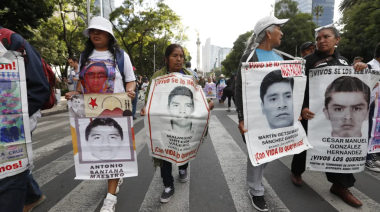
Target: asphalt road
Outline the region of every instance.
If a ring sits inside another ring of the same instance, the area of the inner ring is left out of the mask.
[[[247,194],[246,173],[247,148],[243,142],[237,128],[237,117],[235,111],[227,112],[227,107],[216,104],[216,108],[212,113],[209,129],[210,135],[206,138],[199,151],[195,160],[191,162],[189,168],[190,180],[186,183],[179,183],[177,168],[173,169],[176,192],[169,203],[161,204],[158,199],[164,188],[162,182],[159,169],[155,170],[148,152],[142,117],[137,115],[138,119],[134,123],[137,152],[139,177],[125,178],[117,196],[118,200],[116,207],[117,212],[159,211],[166,212],[213,212],[256,211],[252,206]],[[107,184],[105,180],[93,181],[74,180],[75,174],[68,113],[64,113],[41,118],[37,128],[33,135],[33,146],[35,158],[35,166],[33,173],[43,192],[47,198],[45,202],[32,211],[36,212],[60,211],[65,212],[86,212],[99,211],[107,191]],[[324,173],[306,171],[303,177],[305,184],[301,187],[295,187],[290,180],[290,164],[293,157],[289,156],[272,162],[266,167],[263,183],[266,190],[265,195],[270,211],[283,212],[321,212],[380,211],[380,174],[367,171],[354,175],[357,180],[355,187],[351,189],[352,193],[363,202],[363,207],[355,209],[347,205],[328,191],[331,185],[327,180]]]

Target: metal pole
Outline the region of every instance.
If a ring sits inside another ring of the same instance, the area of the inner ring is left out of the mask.
[[[100,0],[100,16],[103,17],[103,0]]]
[[[89,26],[91,17],[90,1],[91,0],[87,0],[87,26]]]
[[[153,73],[155,73],[155,44],[154,47],[154,68]]]

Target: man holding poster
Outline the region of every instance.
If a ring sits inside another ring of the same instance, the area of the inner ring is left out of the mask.
[[[355,75],[353,68],[349,66],[349,62],[336,51],[334,46],[338,44],[340,40],[340,35],[337,29],[333,25],[329,25],[317,29],[315,34],[317,50],[313,53],[305,57],[306,61],[306,75],[308,78],[302,112],[302,123],[304,127],[308,132],[308,137],[314,148],[307,151],[307,157],[305,151],[293,157],[291,168],[292,173],[291,177],[293,184],[298,186],[302,185],[302,180],[301,175],[305,170],[305,162],[307,168],[311,170],[328,171],[326,174],[328,181],[333,184],[329,191],[338,196],[345,202],[354,207],[359,207],[363,204],[351,194],[348,188],[353,186],[355,182],[352,165],[360,164],[362,148],[366,148],[367,142],[366,140],[368,124],[364,123],[365,118],[368,114],[368,97],[369,87],[368,80],[371,75],[362,73]],[[362,63],[357,63],[354,67],[357,71],[365,69],[368,66]],[[348,154],[356,154],[356,157],[344,157]],[[348,147],[353,149],[346,150],[338,148]],[[345,171],[337,171],[337,169],[343,169],[344,166]],[[327,169],[323,167],[332,166]],[[347,99],[348,92],[350,96]]]
[[[155,167],[159,166],[164,185],[164,189],[159,200],[163,203],[169,202],[175,190],[174,185],[174,179],[172,175],[172,162],[178,166],[178,173],[180,182],[184,183],[188,181],[188,175],[187,170],[190,160],[195,158],[196,154],[204,136],[206,134],[209,115],[209,111],[213,109],[213,100],[206,100],[201,86],[197,85],[196,77],[188,70],[183,67],[185,57],[183,48],[177,44],[170,44],[165,51],[165,59],[166,67],[155,73],[151,79],[148,86],[145,99],[146,102],[141,111],[141,115],[147,115],[144,120],[147,130],[147,134],[150,139],[148,143],[150,154],[153,158]]]
[[[248,41],[248,45],[244,54],[241,59],[241,64],[238,70],[236,84],[236,104],[238,115],[239,123],[238,127],[247,146],[249,157],[247,161],[247,183],[249,188],[248,193],[252,203],[253,207],[260,211],[268,211],[268,207],[264,198],[264,189],[262,182],[265,166],[271,161],[283,156],[298,153],[310,147],[307,140],[306,135],[299,122],[293,121],[298,119],[301,108],[302,99],[298,98],[303,95],[304,89],[306,82],[306,78],[302,73],[302,61],[284,61],[280,54],[284,54],[273,48],[280,46],[283,34],[280,29],[289,19],[278,19],[273,16],[268,16],[259,20],[255,25],[254,32]],[[291,77],[283,77],[282,72],[289,73]],[[257,120],[263,120],[266,118],[268,124],[264,124]],[[294,80],[292,76],[297,76]]]

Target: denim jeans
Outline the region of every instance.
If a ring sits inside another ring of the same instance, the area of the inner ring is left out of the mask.
[[[133,105],[132,112],[132,116],[135,117],[136,110],[138,98],[138,90],[136,90],[135,93],[135,97],[132,102],[132,107]]]
[[[27,187],[25,201],[25,205],[28,205],[33,203],[40,199],[42,196],[42,192],[40,189],[38,184],[33,177],[33,175],[29,173],[27,183]]]
[[[7,177],[3,179],[0,179],[0,206],[1,212],[21,212],[23,211],[23,207],[25,203],[25,199],[27,188],[27,184],[29,172],[29,170],[27,170],[23,172],[13,176]]]

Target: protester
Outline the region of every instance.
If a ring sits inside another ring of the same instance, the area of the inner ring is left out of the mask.
[[[225,99],[228,98],[228,110],[226,111],[230,112],[231,102],[231,98],[233,101],[235,105],[235,97],[234,99],[235,91],[235,74],[231,74],[230,80],[229,78],[226,83],[227,85],[223,90],[223,95],[221,99],[221,103],[225,104],[224,103]]]
[[[225,85],[226,83],[225,77],[222,73],[219,77],[219,79],[217,83],[217,85],[221,85],[219,84]]]
[[[363,58],[359,56],[358,56],[354,58],[354,61],[352,65],[356,65],[355,64],[363,61]]]
[[[309,79],[309,71],[317,66],[319,67],[330,66],[348,66],[349,64],[348,60],[342,56],[335,50],[335,46],[340,42],[340,35],[337,29],[332,24],[316,29],[315,37],[317,49],[311,54],[305,57],[306,62],[305,73]],[[348,188],[353,186],[356,181],[352,173],[325,173],[329,182],[334,183],[330,189],[330,192],[340,197],[343,201],[352,206],[359,207],[363,204],[359,200],[352,195]],[[297,186],[302,186],[302,179],[301,174],[305,171],[306,155],[306,151],[302,152],[302,153],[294,155],[291,167],[292,172],[291,177],[292,183]],[[302,109],[302,118],[301,122],[307,134],[308,120],[314,118],[314,113],[309,110],[309,80],[308,79]],[[357,62],[353,67],[358,71],[367,68],[367,65],[361,62]]]
[[[69,84],[68,85],[69,91],[76,91],[77,83],[79,80],[79,75],[78,77],[79,72],[78,67],[78,59],[75,57],[73,56],[68,59],[68,62],[72,68],[73,69],[69,70],[69,79],[66,79],[65,82]]]
[[[301,45],[300,50],[301,54],[301,58],[302,56],[303,58],[310,54],[314,52],[315,48],[315,43],[313,42],[305,42],[305,43]]]
[[[276,61],[280,61],[284,59],[272,49],[281,45],[281,39],[283,35],[281,28],[289,19],[278,19],[273,16],[266,16],[257,22],[254,28],[254,32],[250,38],[249,38],[247,47],[241,59],[241,62],[253,62]],[[262,182],[264,170],[268,163],[257,166],[253,166],[249,158],[247,159],[247,183],[249,188],[248,193],[254,208],[260,211],[268,211],[268,207],[264,198],[264,189]],[[244,143],[245,141],[245,137],[244,135],[248,130],[244,128],[243,101],[242,82],[241,63],[237,73],[236,88],[236,94],[235,96],[239,122],[238,127],[243,138]],[[246,79],[255,83],[254,79]]]
[[[11,35],[10,46],[5,48],[14,51],[18,51],[22,53],[25,59],[25,70],[27,90],[28,109],[31,133],[36,127],[37,121],[41,116],[40,110],[50,95],[50,88],[43,69],[40,55],[28,42],[23,39],[21,35],[15,33]],[[0,179],[0,208],[2,212],[28,212],[45,201],[46,197],[42,193],[38,184],[29,170],[15,175]],[[0,30],[9,30],[7,29],[0,26]],[[4,44],[2,39],[0,41]]]
[[[198,83],[203,89],[205,87],[205,83],[206,83],[203,77],[201,76],[200,75]]]
[[[138,98],[137,97],[139,92],[139,88],[141,83],[141,76],[140,78],[137,74],[136,76],[136,70],[138,70],[134,67],[133,66],[133,70],[135,74],[135,80],[136,84],[135,95],[136,98],[133,99],[132,104],[132,112],[133,120],[134,120],[138,119],[135,117]]]
[[[379,83],[378,82],[374,89],[372,89],[371,94],[371,102],[369,116],[369,139],[371,136],[372,124],[372,119],[374,115],[375,107],[375,100],[378,99],[378,90],[377,88]],[[380,166],[380,161],[378,161],[377,154],[367,154],[366,163],[365,162],[365,167],[371,171],[380,172],[380,168],[376,166]],[[372,69],[380,69],[380,43],[378,43],[375,48],[374,57],[371,61],[367,63],[368,67]]]
[[[166,48],[165,53],[165,60],[166,66],[152,76],[151,80],[156,78],[170,73],[177,72],[186,75],[191,75],[196,83],[197,81],[195,75],[190,71],[184,68],[183,69],[183,64],[185,56],[182,46],[175,44],[171,44]],[[161,174],[163,181],[164,186],[164,190],[159,200],[163,203],[169,202],[175,190],[174,185],[174,180],[172,174],[172,164],[164,160],[154,158],[155,167],[160,166]],[[188,163],[178,167],[179,171],[179,180],[183,183],[188,181],[188,176],[187,171]],[[192,94],[191,94],[185,90],[182,90],[180,95],[187,96],[192,98]],[[145,100],[146,105],[151,82],[150,80],[147,90]],[[212,110],[214,106],[213,100],[208,100],[210,110]],[[145,105],[141,111],[141,115],[146,115],[146,110]]]
[[[118,47],[117,41],[113,33],[111,22],[102,17],[94,17],[91,21],[89,27],[83,32],[85,36],[89,37],[85,44],[85,49],[81,55],[79,80],[77,86],[77,90],[73,92],[70,92],[65,95],[66,99],[71,99],[71,96],[75,94],[98,93],[126,93],[133,100],[135,97],[135,86],[136,88],[135,78],[129,56]],[[115,196],[123,179],[108,179],[108,192],[100,212],[114,212],[117,201],[117,197]],[[121,60],[124,59],[123,70],[120,70],[120,65],[117,60]]]
[[[190,63],[189,61],[185,63],[186,69],[192,72],[192,74],[196,77],[197,81],[199,78],[198,77],[198,73],[197,75],[196,71],[192,70],[191,67],[191,61]]]

